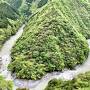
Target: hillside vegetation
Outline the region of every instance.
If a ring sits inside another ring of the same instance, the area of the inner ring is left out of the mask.
[[[40,8],[46,4],[48,0],[4,0],[7,1],[14,9],[19,10],[20,14],[24,16],[22,17],[27,17],[28,19],[29,16],[37,11],[38,11],[38,8]],[[34,12],[33,11],[34,9]]]
[[[88,73],[78,75],[77,77],[72,80],[66,81],[54,79],[50,81],[48,85],[45,90],[90,90],[90,72],[86,72]]]
[[[0,28],[7,28],[9,23],[10,26],[11,24],[8,19],[15,20],[16,20],[18,16],[18,12],[16,11],[14,10],[16,9],[14,9],[9,5],[6,3],[0,3]]]
[[[9,70],[10,70],[15,73],[16,73],[17,78],[32,79],[37,80],[35,79],[39,79],[48,72],[59,71],[63,70],[65,68],[73,69],[76,65],[81,64],[86,60],[89,51],[88,46],[86,39],[90,37],[90,29],[89,31],[90,24],[89,26],[90,18],[89,5],[86,3],[79,0],[50,0],[45,6],[41,8],[39,12],[30,19],[26,27],[22,36],[13,48],[12,53],[12,61],[10,65],[9,66]]]
[[[0,90],[13,90],[13,83],[10,81],[6,81],[1,75],[0,78]]]
[[[36,12],[38,11],[36,11],[37,9],[37,5],[42,1],[34,0],[36,1],[32,0],[1,0],[0,3],[0,51],[2,47],[6,40],[8,40],[8,39],[10,36],[15,34],[20,26],[21,26],[23,22],[25,22],[26,19],[27,21],[30,16],[31,15]],[[42,5],[43,6],[45,3]]]
[[[2,46],[8,38],[12,35],[14,35],[20,26],[22,22],[22,19],[19,18],[20,14],[19,16],[19,12],[12,7],[7,3],[6,2],[2,2],[1,4],[0,2],[0,51]]]
[[[9,24],[7,28],[0,28],[0,51],[2,47],[6,40],[8,40],[10,37],[11,36],[15,34],[20,26],[21,26],[22,22],[18,20],[16,21],[9,20],[12,24],[12,28]]]

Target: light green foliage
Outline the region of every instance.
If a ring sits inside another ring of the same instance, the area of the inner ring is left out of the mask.
[[[8,81],[4,80],[4,79],[1,75],[0,78],[0,90],[13,90],[13,85],[12,81]]]
[[[33,1],[30,9],[32,12],[33,13],[37,12],[37,4],[34,2]]]
[[[86,72],[88,73],[78,75],[77,77],[72,80],[68,81],[64,81],[55,79],[51,80],[45,90],[90,90],[90,72]]]
[[[46,4],[48,0],[22,0],[22,4],[19,10],[20,10],[21,14],[24,14],[24,16],[28,17],[32,14],[36,13],[38,10],[38,8],[40,8]]]
[[[31,79],[35,79],[35,80],[40,78],[48,72],[56,71],[60,71],[66,68],[72,69],[73,68],[78,64],[82,64],[86,59],[89,51],[87,42],[84,36],[86,35],[86,37],[88,36],[85,32],[89,32],[89,29],[85,30],[83,26],[82,28],[81,26],[86,25],[83,19],[85,19],[88,23],[89,21],[88,19],[86,20],[86,16],[83,16],[81,19],[82,14],[79,6],[82,6],[83,8],[85,7],[81,5],[83,4],[77,0],[51,0],[53,1],[49,1],[46,6],[42,8],[42,10],[32,17],[28,23],[21,38],[19,40],[14,47],[12,51],[12,61],[10,65],[9,64],[9,69],[13,72],[15,72],[17,77],[20,78]],[[30,65],[28,65],[32,62],[34,64]],[[76,13],[74,12],[75,10],[79,12]],[[89,26],[90,25],[87,25],[87,29]],[[82,34],[83,32],[83,36]]]
[[[57,4],[58,8],[57,7],[58,12],[60,8],[60,12],[62,13],[63,17],[65,17],[65,19],[67,19],[73,27],[74,28],[76,29],[81,33],[87,38],[90,38],[90,29],[89,31],[90,25],[90,13],[89,8],[90,10],[90,5],[86,3],[82,2],[79,0],[60,0],[58,1]],[[54,4],[54,0],[53,0],[53,4]],[[58,2],[62,2],[60,3],[58,3]]]
[[[16,72],[16,76],[19,78],[23,78],[24,80],[24,78],[29,79],[31,76],[32,79],[36,79],[39,78],[45,74],[45,65],[43,64],[38,64],[33,62],[33,60],[30,61],[32,62],[28,61],[24,61],[14,60],[16,61],[12,62],[12,65],[11,63],[9,67],[11,68],[9,68],[13,73],[15,71]]]
[[[22,23],[23,19],[21,18],[20,17],[17,21],[9,20],[10,23],[12,23],[12,28],[9,24],[7,28],[0,28],[0,51],[1,49],[1,48],[5,42],[7,39],[8,41],[8,39],[10,36],[15,34],[19,28]]]

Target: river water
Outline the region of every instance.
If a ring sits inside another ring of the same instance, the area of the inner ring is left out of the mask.
[[[11,76],[11,72],[9,71],[8,71],[7,67],[11,60],[11,55],[10,57],[11,53],[11,50],[15,44],[16,42],[22,34],[23,32],[23,28],[24,30],[25,25],[22,25],[22,26],[18,31],[16,34],[16,35],[13,36],[7,41],[6,42],[3,46],[0,52],[0,57],[2,60],[2,65],[0,70],[0,74],[4,76],[6,80],[13,80],[14,84],[14,90],[16,90],[16,88],[29,88],[31,90],[44,90],[50,80],[54,79],[54,78],[66,80],[70,80],[74,78],[76,76],[81,73],[86,73],[84,72],[90,71],[90,52],[89,55],[85,63],[80,66],[78,66],[74,69],[76,70],[65,70],[62,72],[55,72],[49,73],[40,80],[35,81],[31,80],[27,80],[17,79],[15,77]],[[87,41],[89,45],[89,49],[90,47],[90,38],[88,41],[87,39]]]

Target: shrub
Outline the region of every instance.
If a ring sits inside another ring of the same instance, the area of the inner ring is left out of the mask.
[[[72,80],[66,81],[59,80],[55,79],[51,80],[45,90],[89,90],[90,88],[90,72],[86,72],[88,73],[78,75],[77,77]]]
[[[13,85],[12,81],[6,81],[1,75],[0,78],[0,90],[13,90]]]

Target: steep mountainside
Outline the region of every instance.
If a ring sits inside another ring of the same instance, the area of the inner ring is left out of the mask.
[[[90,19],[89,9],[89,5],[78,0],[49,0],[47,4],[43,7],[42,7],[38,13],[31,18],[26,27],[22,36],[16,44],[12,51],[12,61],[10,65],[9,64],[9,69],[13,72],[15,72],[17,77],[19,78],[34,79],[38,79],[40,78],[48,72],[56,71],[60,71],[66,68],[72,69],[73,68],[78,64],[82,64],[86,59],[88,55],[89,50],[88,47],[85,37],[88,38],[89,38],[90,34],[89,27],[90,22],[89,17]]]
[[[16,33],[16,32],[23,22],[25,22],[25,20],[29,20],[28,19],[32,14],[37,12],[37,5],[39,4],[40,0],[1,0],[0,3],[0,50],[2,46],[7,39],[12,35]],[[43,5],[41,5],[42,7],[45,3],[44,4],[40,3]]]
[[[7,28],[8,24],[10,24],[11,25],[8,19],[16,20],[18,18],[18,14],[19,14],[16,10],[6,3],[1,3],[0,6],[0,28]]]
[[[6,1],[15,9],[17,10],[18,9],[20,13],[24,16],[28,16],[34,13],[36,13],[32,11],[32,9],[36,9],[34,11],[38,9],[39,8],[40,8],[46,4],[48,0],[4,0]]]
[[[12,7],[7,3],[5,2],[1,2],[0,5],[0,50],[3,44],[11,35],[15,34],[21,23],[21,19],[18,17],[20,17],[19,12]]]
[[[19,9],[22,4],[22,2],[25,0],[4,0],[6,1],[15,9],[17,9],[15,10]]]

